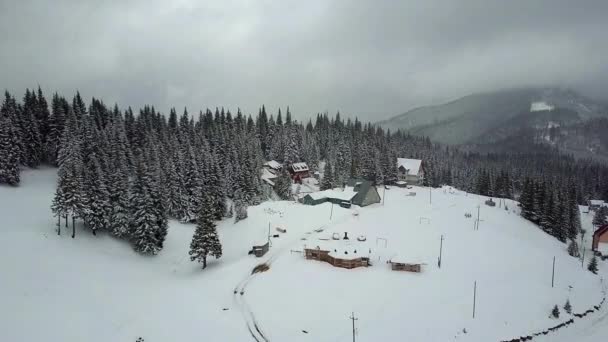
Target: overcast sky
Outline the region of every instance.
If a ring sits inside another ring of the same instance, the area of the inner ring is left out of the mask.
[[[416,106],[442,102],[474,92],[529,85],[555,85],[572,87],[592,96],[604,98],[608,93],[608,1],[537,0],[351,1],[346,0],[292,1],[108,0],[56,0],[52,1],[0,0],[0,87],[21,95],[24,89],[39,84],[48,92],[57,91],[71,97],[77,88],[88,101],[91,96],[102,98],[106,103],[137,107],[149,103],[166,113],[171,106],[197,111],[201,108],[223,106],[254,114],[262,103],[272,112],[289,105],[294,116],[301,119],[326,111],[374,121],[401,113]]]

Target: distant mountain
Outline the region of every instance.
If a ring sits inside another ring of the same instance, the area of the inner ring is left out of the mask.
[[[455,145],[465,145],[483,151],[514,150],[520,148],[528,148],[533,144],[562,149],[569,152],[590,155],[608,155],[608,143],[600,128],[608,127],[603,120],[608,119],[608,111],[606,107],[571,90],[552,88],[526,88],[474,94],[440,105],[417,108],[387,120],[378,122],[378,125],[392,130],[401,129],[416,135],[428,136],[434,141]]]

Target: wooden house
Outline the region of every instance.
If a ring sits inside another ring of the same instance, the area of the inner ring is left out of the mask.
[[[307,164],[303,162],[297,162],[299,163],[294,163],[290,165],[289,170],[291,176],[294,181],[297,182],[301,183],[302,179],[310,177],[310,172],[309,168]]]
[[[424,164],[422,160],[405,158],[397,158],[397,168],[398,173],[397,175],[399,180],[408,182],[410,184],[421,184],[423,180],[424,176]]]
[[[367,250],[364,246],[350,245],[346,245],[335,243],[334,245],[318,246],[304,249],[304,254],[306,259],[323,261],[328,263],[335,267],[339,267],[349,269],[360,267],[366,267],[370,266],[370,258]]]
[[[592,250],[598,252],[602,253],[602,255],[608,255],[608,224],[602,226],[595,231],[593,235],[592,246]]]

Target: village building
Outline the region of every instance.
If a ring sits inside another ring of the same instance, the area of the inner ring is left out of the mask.
[[[338,241],[329,241],[325,244],[322,240],[316,246],[304,248],[304,255],[306,259],[326,262],[335,267],[339,267],[349,269],[360,267],[367,267],[371,265],[370,262],[371,249],[364,244],[359,242],[354,242],[352,243],[348,240],[342,240]]]
[[[294,163],[290,165],[289,170],[291,176],[295,183],[301,183],[302,179],[310,177],[310,170],[308,166],[305,162],[297,162],[299,163]]]
[[[592,250],[598,252],[602,253],[602,255],[608,255],[608,224],[602,226],[595,231],[593,235],[592,246]]]
[[[274,174],[278,174],[281,170],[282,169],[282,165],[278,162],[274,160],[269,160],[271,161],[268,161],[263,164],[263,168]]]
[[[270,246],[270,240],[271,239],[267,238],[265,240],[261,240],[254,244],[249,252],[249,254],[253,254],[257,257],[261,257],[266,254],[269,250]]]
[[[350,179],[347,184],[347,186],[352,188],[356,195],[352,198],[351,203],[362,207],[372,204],[381,202],[381,198],[376,188],[370,181],[357,179]]]
[[[264,167],[261,171],[261,178],[264,182],[272,187],[276,186],[275,185],[275,182],[278,177],[278,175],[265,168]]]
[[[375,203],[379,203],[381,200],[380,196],[375,186],[374,187],[370,181],[351,179],[343,189],[331,189],[307,194],[307,195],[300,199],[300,202],[307,205],[316,205],[328,202],[337,204],[343,207],[350,207],[351,204],[357,205],[363,207]]]
[[[421,184],[423,180],[424,176],[424,166],[422,160],[415,159],[401,158],[397,158],[398,178],[401,181],[405,181],[411,184]]]
[[[391,270],[396,271],[401,271],[414,272],[418,273],[421,272],[423,263],[411,260],[397,255],[392,257],[388,262],[391,266]]]
[[[589,200],[589,210],[594,210],[594,211],[602,207],[608,207],[608,203],[607,203],[602,200]]]

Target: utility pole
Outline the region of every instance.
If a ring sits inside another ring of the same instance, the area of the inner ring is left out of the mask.
[[[332,201],[331,206],[330,217],[330,221],[332,220],[333,214],[333,208],[334,204]]]
[[[384,207],[385,200],[386,186],[387,185],[383,184],[383,190],[384,188],[383,193],[382,204]]]
[[[352,321],[352,334],[353,342],[357,341],[356,340],[356,334],[355,321],[359,319],[355,317],[354,312],[351,313],[353,314],[349,317]]]
[[[553,259],[552,275],[552,289],[554,286],[554,282],[555,266],[555,255]]]
[[[432,188],[430,184],[429,185],[429,204],[432,205]]]
[[[476,301],[476,280],[474,283],[474,288],[473,305],[473,314],[472,316],[474,320],[475,317]]]
[[[478,205],[478,213],[476,222],[476,226],[475,230],[478,230],[479,229],[480,217],[480,205]]]
[[[445,236],[441,235],[440,242],[440,251],[438,261],[438,267],[441,268],[442,254],[442,243],[444,239],[444,237]]]
[[[584,269],[584,263],[585,253],[585,249],[583,248],[582,256],[581,265]]]

